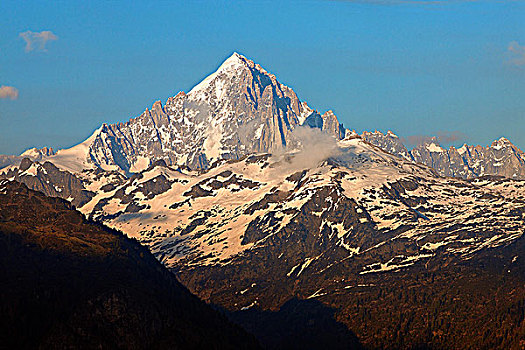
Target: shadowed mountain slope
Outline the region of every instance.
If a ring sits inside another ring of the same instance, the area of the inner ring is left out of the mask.
[[[67,202],[61,199],[47,197],[18,183],[3,181],[0,186],[0,279],[2,286],[0,293],[0,342],[2,348],[49,348],[193,349],[258,348],[255,338],[230,323],[221,315],[192,295],[142,246],[118,232],[87,220]]]

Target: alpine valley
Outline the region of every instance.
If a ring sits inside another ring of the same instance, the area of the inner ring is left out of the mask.
[[[48,196],[63,198],[89,219],[105,225],[139,241],[195,295],[220,309],[268,348],[477,348],[524,349],[525,341],[525,153],[503,137],[490,145],[443,149],[433,137],[410,151],[394,133],[366,132],[361,135],[342,126],[333,112],[319,113],[259,65],[235,52],[213,73],[187,93],[180,92],[163,103],[157,101],[141,115],[124,123],[104,124],[85,141],[67,150],[33,149],[18,156],[1,156],[3,185],[17,181]]]

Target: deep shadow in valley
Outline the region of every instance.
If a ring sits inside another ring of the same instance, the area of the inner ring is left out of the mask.
[[[275,312],[253,308],[243,311],[232,312],[228,314],[231,320],[242,326],[249,332],[255,335],[266,349],[363,349],[356,335],[343,324],[335,320],[336,310],[327,306],[316,300],[302,300],[294,298],[284,304],[279,310]]]

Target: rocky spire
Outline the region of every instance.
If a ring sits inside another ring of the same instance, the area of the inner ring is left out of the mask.
[[[194,87],[186,94],[181,92],[167,100],[165,106],[158,100],[140,116],[127,122],[109,125],[100,132],[89,145],[89,161],[97,166],[110,170],[119,169],[130,172],[138,168],[138,163],[147,165],[162,159],[168,164],[186,165],[192,168],[206,168],[213,162],[220,159],[236,159],[251,153],[268,152],[288,146],[293,141],[292,130],[299,126],[314,112],[306,103],[301,101],[291,88],[279,82],[276,77],[254,62],[235,52],[220,65],[218,69]],[[339,139],[344,138],[345,130],[330,110],[321,116],[322,124],[321,129]]]

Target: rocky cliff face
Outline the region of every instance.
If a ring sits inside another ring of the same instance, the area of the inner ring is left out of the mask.
[[[503,137],[494,141],[491,145],[486,147],[476,146],[469,146],[465,145],[457,150],[461,157],[465,160],[469,167],[476,176],[489,175],[498,175],[513,178],[517,178],[521,179],[525,178],[525,153],[514,145],[507,139]]]
[[[80,207],[89,202],[98,190],[110,188],[127,180],[121,173],[114,171],[104,171],[100,169],[86,170],[80,174],[60,169],[52,163],[48,161],[42,163],[30,160],[29,158],[23,158],[18,167],[11,167],[5,170],[0,177],[24,183],[28,188],[39,191],[51,197],[59,197],[71,202],[75,206]]]
[[[276,77],[249,59],[235,53],[222,64],[216,72],[210,75],[188,93],[182,92],[168,99],[164,105],[159,101],[155,102],[151,109],[146,109],[142,115],[127,122],[102,126],[77,150],[60,151],[56,158],[73,153],[80,153],[86,166],[96,166],[106,170],[122,170],[128,173],[137,172],[146,168],[156,160],[163,160],[169,165],[185,165],[195,169],[206,169],[215,161],[221,159],[238,159],[247,154],[266,152],[293,145],[294,141],[292,131],[315,112],[305,102],[301,102],[293,90],[277,81]],[[332,112],[328,112],[321,117],[320,128],[338,139],[342,139],[345,133],[344,129]]]
[[[375,130],[375,132],[365,132],[360,136],[365,140],[395,155],[432,167],[442,176],[466,178],[473,178],[486,175],[492,175],[503,176],[516,179],[525,179],[525,153],[518,148],[505,138],[500,138],[487,147],[464,145],[457,149],[453,147],[444,150],[436,137],[429,138],[413,149],[409,151],[398,137],[389,131],[385,134]]]
[[[46,147],[40,148],[42,149],[32,148],[27,150],[18,156],[14,155],[0,155],[0,169],[13,165],[18,165],[24,158],[28,158],[34,161],[39,161],[47,157],[54,155],[55,153],[53,149]]]
[[[390,131],[384,134],[376,130],[375,132],[364,132],[361,136],[362,139],[375,145],[392,154],[403,158],[407,160],[413,160],[413,157],[397,135]]]
[[[98,168],[109,171],[118,171],[126,175],[142,171],[159,159],[170,165],[187,166],[193,169],[207,169],[216,161],[226,159],[239,159],[248,154],[281,151],[285,148],[293,148],[298,143],[293,130],[302,125],[317,128],[339,140],[354,133],[344,128],[332,111],[327,111],[322,115],[300,100],[292,89],[278,81],[275,76],[244,56],[234,53],[213,73],[187,93],[181,92],[167,100],[164,106],[159,100],[140,115],[124,123],[104,124],[87,140],[71,149],[61,150],[55,155],[52,149],[31,149],[18,156],[0,156],[0,168],[18,164],[25,157],[35,161],[50,161],[61,169],[77,173]],[[460,148],[443,149],[436,138],[431,138],[410,151],[395,134],[389,131],[385,135],[377,131],[364,133],[359,137],[395,155],[430,166],[443,176],[470,178],[486,175],[498,175],[514,178],[525,178],[525,157],[523,152],[503,138],[486,147],[465,145]]]

